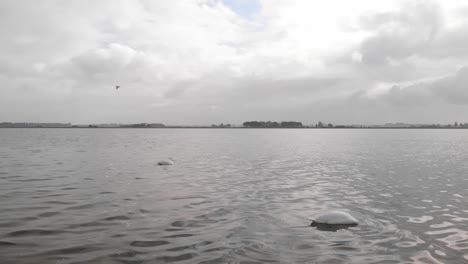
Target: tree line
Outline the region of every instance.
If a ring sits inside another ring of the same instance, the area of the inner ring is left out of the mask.
[[[305,126],[301,123],[303,122],[289,121],[275,122],[269,121],[248,121],[243,123],[244,128],[245,127],[254,128],[302,128]]]

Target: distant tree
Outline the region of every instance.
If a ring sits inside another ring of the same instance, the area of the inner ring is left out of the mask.
[[[244,122],[243,125],[245,127],[257,128],[261,127],[262,123],[263,122],[253,121],[246,121],[248,122]]]
[[[149,127],[156,128],[160,128],[165,127],[165,125],[161,123],[151,123],[153,124],[148,124]]]
[[[243,123],[244,128],[245,127],[256,128],[297,128],[304,127],[302,123],[301,122],[289,121],[284,121],[280,123],[276,122],[268,121],[248,121]]]
[[[252,123],[253,122],[248,121],[246,122],[244,122],[243,125],[245,127],[251,127]]]
[[[459,126],[458,122],[455,122],[454,125],[454,127],[458,127]]]
[[[330,128],[333,128],[333,124],[331,123],[330,122],[327,126]]]
[[[303,124],[301,122],[289,121],[284,121],[280,123],[281,127],[286,128],[298,128],[303,127]]]
[[[316,127],[323,128],[324,127],[324,123],[323,123],[320,121],[319,121],[316,126]]]

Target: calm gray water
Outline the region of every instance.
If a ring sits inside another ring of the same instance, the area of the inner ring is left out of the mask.
[[[0,263],[275,263],[468,263],[468,130],[361,130],[243,129],[0,129]],[[359,219],[361,225],[332,232],[309,226],[308,218],[333,209],[347,211]],[[163,168],[155,163],[169,157],[175,159],[175,165]]]

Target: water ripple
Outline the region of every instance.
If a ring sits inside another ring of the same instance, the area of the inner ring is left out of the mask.
[[[468,259],[468,211],[463,206],[467,199],[468,181],[465,176],[468,169],[468,135],[454,131],[430,131],[414,133],[410,131],[328,130],[101,130],[39,130],[0,130],[2,145],[0,149],[0,258],[2,263],[205,263],[466,263]],[[312,227],[307,219],[331,210],[348,211],[360,221],[360,225],[346,228]],[[175,158],[177,164],[170,168],[159,168],[155,162],[169,157]]]

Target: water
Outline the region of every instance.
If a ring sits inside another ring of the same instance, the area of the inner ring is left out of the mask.
[[[468,161],[468,130],[317,130],[285,129],[279,130],[183,129],[0,129],[0,263],[286,263],[468,263],[468,257]],[[345,210],[358,218],[362,225],[332,232],[309,226],[308,218],[332,209]],[[170,157],[175,160],[175,165],[167,167],[156,166],[157,161]]]

